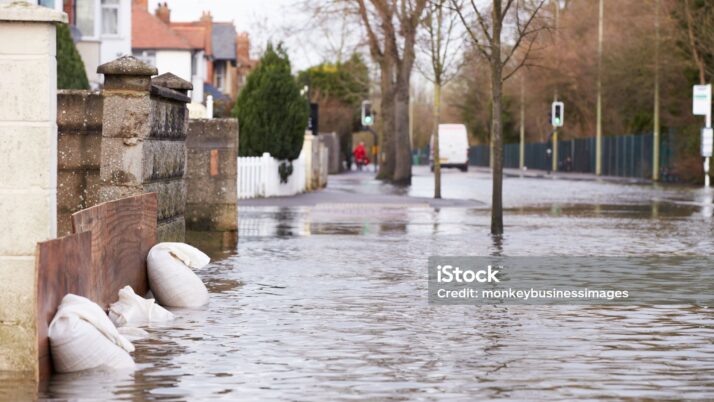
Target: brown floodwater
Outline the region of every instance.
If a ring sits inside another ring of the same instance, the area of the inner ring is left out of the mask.
[[[433,208],[427,205],[358,205],[348,208],[332,203],[303,206],[240,206],[240,241],[236,251],[217,254],[218,260],[199,273],[211,292],[210,305],[196,310],[172,309],[177,317],[173,322],[148,328],[151,337],[136,342],[135,372],[96,372],[54,376],[37,390],[29,381],[0,380],[0,396],[108,400],[342,400],[507,399],[520,400],[683,399],[714,399],[714,309],[688,305],[654,306],[443,306],[427,304],[426,258],[433,255],[475,255],[538,256],[581,255],[635,256],[709,255],[714,249],[714,229],[708,192],[692,188],[507,178],[506,235],[495,239],[488,234],[490,219],[488,207]],[[488,202],[488,179],[477,174],[446,173],[445,182],[452,197]],[[424,174],[409,190],[391,189],[375,183],[339,181],[334,185],[352,191],[429,196],[429,178]]]

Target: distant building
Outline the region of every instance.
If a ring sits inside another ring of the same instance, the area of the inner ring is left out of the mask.
[[[192,98],[194,103],[203,103],[206,95],[212,95],[215,100],[234,100],[245,81],[245,76],[253,69],[257,61],[250,59],[250,40],[247,33],[238,34],[233,22],[214,22],[210,12],[203,12],[198,21],[171,21],[171,11],[166,2],[159,3],[153,15],[148,11],[148,0],[134,0],[132,11],[133,28],[132,32],[132,52],[134,56],[156,67],[160,73],[171,72],[193,83],[194,87]]]
[[[171,28],[169,24],[170,18],[170,11],[163,5],[158,8],[155,15],[148,12],[147,0],[135,0],[132,9],[132,54],[141,60],[157,68],[160,74],[170,72],[183,79],[191,82],[194,75],[193,67],[193,50],[191,44],[187,38]]]
[[[102,77],[96,73],[97,67],[102,64],[131,53],[132,20],[131,15],[131,0],[63,0],[40,0],[40,4],[62,9],[68,16],[68,22],[72,29],[76,45],[84,63],[89,80],[93,87],[97,87],[102,81]]]

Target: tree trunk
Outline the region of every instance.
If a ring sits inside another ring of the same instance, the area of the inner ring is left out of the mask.
[[[434,122],[432,152],[433,156],[434,178],[434,199],[441,199],[441,170],[439,146],[439,134],[440,112],[441,90],[441,85],[438,81],[434,83]]]
[[[381,65],[381,79],[380,83],[381,93],[381,103],[380,110],[382,122],[382,137],[380,154],[385,156],[379,160],[379,171],[377,178],[381,180],[390,180],[393,178],[396,164],[395,151],[395,87],[393,81],[393,72],[392,67],[384,64]]]
[[[494,235],[499,235],[503,233],[503,213],[502,198],[503,164],[502,121],[502,69],[503,67],[501,59],[501,9],[499,1],[494,1],[493,11],[494,15],[493,21],[492,50],[490,63],[491,71],[492,111],[492,123],[491,132],[493,147],[492,176],[492,209],[491,232]]]
[[[409,88],[409,80],[402,77],[397,82],[395,102],[395,149],[396,163],[393,178],[393,183],[401,185],[411,185],[411,169],[412,165],[411,144],[409,136],[409,103],[410,99]]]

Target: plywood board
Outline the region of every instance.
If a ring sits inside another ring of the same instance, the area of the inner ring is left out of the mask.
[[[87,297],[92,292],[88,279],[92,274],[91,257],[91,232],[84,232],[49,241],[38,243],[37,247],[36,270],[37,298],[37,330],[39,373],[41,379],[47,378],[52,371],[52,367],[48,336],[48,327],[63,297],[70,293]]]
[[[131,286],[137,294],[143,295],[149,290],[146,269],[146,258],[150,249],[157,243],[157,197],[155,193],[149,193],[100,204],[78,212],[72,215],[74,233],[91,232],[92,273],[89,278],[91,291],[89,297],[105,309],[116,300],[119,289],[127,285]]]

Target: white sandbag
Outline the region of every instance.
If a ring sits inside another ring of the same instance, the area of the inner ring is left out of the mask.
[[[124,326],[117,328],[119,333],[131,342],[143,339],[148,337],[149,333],[141,328],[135,327]]]
[[[99,367],[117,369],[134,367],[134,362],[129,353],[134,351],[133,345],[118,332],[116,328],[101,307],[86,298],[68,293],[62,300],[57,312],[49,326],[48,334],[54,366],[57,372],[63,373],[80,371]]]
[[[148,276],[150,288],[156,299],[162,306],[177,307],[197,307],[205,305],[208,301],[208,292],[204,284],[191,268],[199,269],[208,264],[210,258],[199,250],[186,244],[180,243],[159,243],[150,250],[147,258]]]
[[[161,244],[169,248],[171,254],[176,258],[182,261],[186,265],[194,269],[201,269],[210,263],[210,257],[198,249],[185,243],[172,242],[162,243]]]
[[[175,319],[173,314],[156,303],[154,299],[145,299],[135,294],[134,290],[130,286],[126,286],[118,292],[118,301],[110,305],[108,315],[112,322],[118,327],[122,327],[128,325],[163,322]]]

